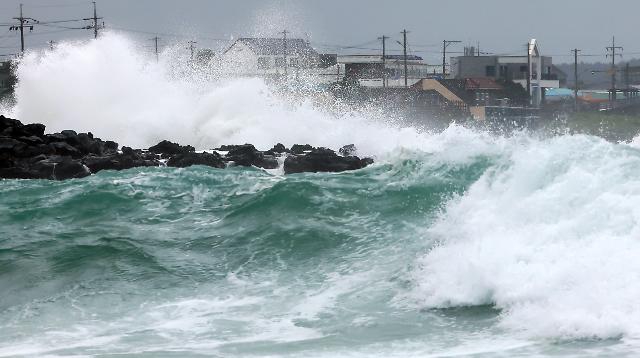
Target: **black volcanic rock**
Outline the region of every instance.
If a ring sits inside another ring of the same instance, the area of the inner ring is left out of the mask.
[[[43,137],[46,127],[42,124],[29,124],[22,126],[14,126],[14,136],[20,136],[31,137],[29,136]]]
[[[0,137],[0,153],[5,153],[9,155],[20,156],[23,151],[27,148],[27,144],[23,142],[13,138],[7,137]]]
[[[232,150],[242,146],[243,145],[222,145],[215,149],[217,151],[221,151],[228,152]]]
[[[277,160],[272,155],[266,155],[258,150],[251,144],[237,145],[230,149],[225,158],[228,161],[232,161],[239,166],[254,166],[266,169],[273,169],[277,168],[278,164]]]
[[[0,168],[0,177],[4,178],[19,179],[37,179],[60,180],[64,180],[76,178],[82,178],[91,174],[88,168],[84,166],[81,162],[70,157],[54,156],[50,157],[37,157],[31,160],[14,163],[15,165],[9,168]]]
[[[147,158],[132,150],[126,153],[120,154],[113,154],[105,156],[90,156],[84,157],[82,161],[89,169],[94,174],[104,170],[124,170],[139,167],[155,167],[160,166],[160,162],[157,160]]]
[[[42,179],[63,180],[77,178],[82,178],[90,175],[91,173],[88,168],[83,165],[79,160],[75,160],[69,157],[58,157],[54,156],[37,162],[31,167],[32,170],[37,172]]]
[[[116,153],[118,149],[119,146],[118,143],[109,140],[109,141],[104,142],[104,149],[105,153]]]
[[[339,149],[339,153],[344,156],[352,156],[356,154],[357,150],[354,144],[348,144],[350,145],[346,145]]]
[[[118,153],[118,143],[95,138],[92,133],[78,133],[72,130],[67,130],[52,134],[44,134],[46,127],[41,124],[23,125],[20,121],[0,116],[0,178],[9,179],[44,179],[61,180],[84,177],[105,170],[123,170],[138,167],[160,167],[159,155],[167,159],[167,167],[184,167],[200,165],[224,169],[229,161],[239,166],[254,166],[267,169],[274,169],[278,167],[278,157],[290,152],[285,146],[279,143],[267,152],[258,151],[252,144],[221,146],[219,150],[229,152],[224,157],[217,153],[196,153],[192,146],[184,146],[164,140],[146,151],[125,146]],[[372,163],[372,159],[361,159],[351,155],[356,151],[354,146],[345,146],[341,151],[342,157],[330,150],[322,148],[314,148],[308,145],[293,145],[291,152],[296,153],[285,159],[285,173],[314,172],[337,172],[362,168]]]
[[[296,154],[302,154],[306,152],[311,151],[315,149],[314,147],[308,144],[303,145],[295,144],[291,147],[291,153]]]
[[[290,174],[306,172],[340,172],[361,169],[367,166],[373,162],[370,158],[361,159],[355,156],[339,156],[332,150],[324,148],[317,148],[304,155],[293,155],[286,158],[284,164],[284,170],[285,174]]]
[[[65,142],[53,142],[48,145],[48,146],[54,150],[56,154],[64,156],[70,156],[74,158],[80,158],[83,154],[77,149],[73,146]]]
[[[18,140],[29,145],[37,145],[44,144],[44,140],[39,136],[32,135],[32,136],[25,137],[27,136],[19,137]]]
[[[279,154],[288,153],[289,151],[283,144],[279,143],[278,143],[271,149],[265,152],[265,154],[271,155],[275,155]]]
[[[0,115],[0,132],[2,132],[6,129],[11,127],[15,127],[22,126],[21,122],[15,119],[8,118],[2,115]]]
[[[222,157],[217,153],[183,153],[171,157],[167,163],[167,166],[172,167],[183,168],[198,165],[206,166],[224,169],[226,165]]]
[[[195,148],[191,146],[182,146],[176,143],[171,142],[166,140],[164,140],[156,145],[149,148],[148,151],[158,154],[167,155],[173,155],[192,152],[195,152]]]

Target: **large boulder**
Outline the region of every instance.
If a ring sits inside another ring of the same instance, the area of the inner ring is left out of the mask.
[[[348,144],[350,145],[346,145],[339,149],[339,151],[340,155],[345,156],[352,156],[356,155],[357,151],[357,149],[355,145],[353,144]]]
[[[271,149],[265,152],[265,154],[270,155],[277,155],[291,152],[283,145],[284,144],[278,143]]]
[[[8,137],[0,137],[0,153],[4,153],[8,155],[17,156],[21,156],[24,151],[27,147],[27,144],[21,141]]]
[[[304,155],[292,155],[286,158],[284,164],[284,170],[285,174],[290,174],[306,172],[340,172],[361,169],[373,163],[373,160],[369,158],[361,159],[355,156],[339,156],[332,150],[324,148],[317,148]]]
[[[252,144],[247,144],[236,146],[230,149],[226,156],[226,160],[234,162],[235,165],[242,166],[254,166],[266,169],[274,169],[278,167],[278,163],[274,156],[267,155],[257,150]]]
[[[217,153],[181,153],[183,154],[178,154],[170,158],[167,163],[167,166],[171,167],[182,168],[198,165],[213,167],[222,169],[226,167],[225,163],[221,156]]]
[[[53,142],[48,145],[48,146],[53,149],[56,154],[63,156],[70,156],[74,158],[78,158],[82,157],[82,153],[77,149],[73,146],[69,144],[66,142]]]
[[[155,167],[161,164],[156,160],[151,160],[137,156],[133,156],[124,154],[112,154],[105,156],[87,156],[82,159],[83,164],[87,166],[92,173],[97,173],[104,170],[117,170],[117,171],[130,169],[138,167]]]
[[[4,133],[6,131],[9,133],[13,131],[13,128],[20,127],[24,125],[19,121],[15,119],[8,118],[2,115],[0,115],[0,133]]]
[[[89,169],[82,164],[79,160],[75,160],[69,157],[53,156],[51,157],[39,156],[34,158],[14,163],[15,165],[9,168],[0,168],[0,177],[12,179],[37,179],[60,180],[64,180],[76,178],[82,178],[90,175]]]
[[[294,144],[291,148],[291,153],[296,154],[303,154],[306,152],[307,152],[311,151],[315,149],[314,147],[308,144],[302,145],[298,144]]]
[[[185,153],[195,152],[195,148],[191,146],[182,146],[176,143],[171,142],[166,140],[164,140],[154,146],[148,148],[148,151],[153,153],[162,155],[167,156]]]
[[[33,165],[32,169],[40,174],[42,179],[63,180],[78,178],[82,178],[90,175],[91,174],[88,168],[83,165],[81,161],[73,159],[69,157],[51,157],[38,162]]]
[[[13,129],[12,134],[14,137],[18,137],[22,136],[27,137],[34,136],[39,137],[43,137],[46,128],[43,124],[39,124],[35,123],[36,124],[31,124],[14,126]]]

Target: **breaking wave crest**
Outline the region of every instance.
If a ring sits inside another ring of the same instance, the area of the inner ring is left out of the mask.
[[[635,257],[640,248],[640,174],[637,169],[640,164],[640,153],[637,149],[588,136],[563,136],[545,140],[524,139],[521,143],[514,143],[507,153],[461,196],[450,202],[437,222],[429,228],[428,234],[436,243],[432,249],[418,260],[419,266],[412,274],[418,285],[413,293],[428,307],[447,307],[491,304],[503,310],[501,325],[536,336],[574,338],[609,338],[624,335],[638,336],[640,311],[635,303],[640,296],[640,289],[636,286],[640,264]]]

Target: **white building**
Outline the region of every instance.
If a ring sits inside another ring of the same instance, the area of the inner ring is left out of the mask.
[[[227,74],[250,77],[257,77],[276,80],[299,81],[309,82],[309,78],[313,76],[313,81],[321,83],[335,82],[341,72],[336,63],[334,54],[332,62],[329,55],[320,55],[306,40],[293,38],[286,39],[280,38],[239,38],[222,54],[222,63],[223,69]]]

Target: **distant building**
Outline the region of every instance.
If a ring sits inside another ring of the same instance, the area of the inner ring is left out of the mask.
[[[12,73],[12,68],[11,70],[12,65],[11,61],[0,62],[0,98],[9,93],[12,92],[15,81],[15,77]]]
[[[386,55],[384,58],[380,55],[343,55],[338,57],[338,63],[344,66],[345,75],[348,79],[357,80],[361,86],[370,87],[405,87],[404,55]],[[407,85],[412,86],[422,79],[428,77],[441,76],[441,67],[425,64],[420,56],[409,55],[407,58]]]
[[[505,81],[512,81],[519,84],[525,89],[529,88],[531,95],[531,103],[538,107],[544,100],[545,88],[559,88],[566,83],[566,75],[553,65],[552,57],[542,56],[535,38],[529,44],[528,55],[516,56],[502,56],[498,55],[484,56],[474,56],[469,53],[464,56],[452,57],[451,62],[452,76],[457,79],[485,77]]]
[[[304,77],[313,76],[317,82],[336,82],[340,72],[336,62],[336,55],[321,55],[306,40],[294,38],[285,39],[279,38],[239,38],[222,55],[223,70],[227,73],[233,75],[281,80],[285,78],[290,81]]]
[[[499,108],[503,114],[510,109],[519,108],[527,103],[527,94],[521,86],[512,82],[498,83],[495,79],[484,77],[478,78],[454,79],[422,79],[412,87],[423,92],[428,104],[433,107],[439,107],[445,109],[455,108],[469,114],[474,118],[480,120],[486,119],[487,109]]]

